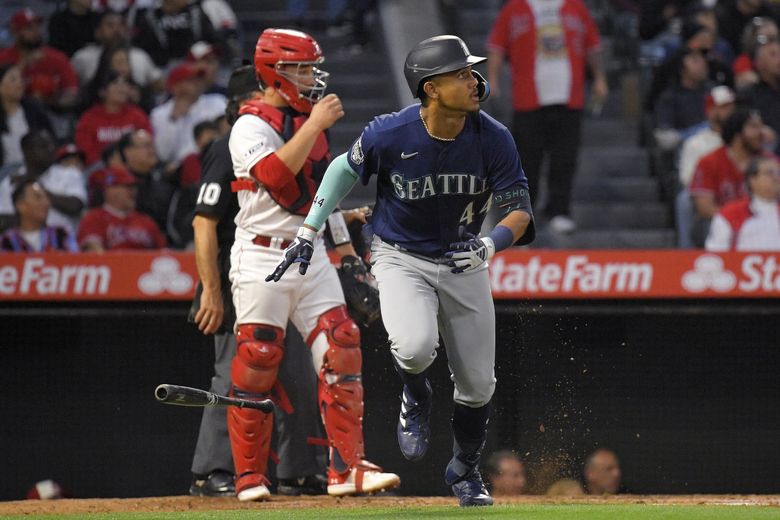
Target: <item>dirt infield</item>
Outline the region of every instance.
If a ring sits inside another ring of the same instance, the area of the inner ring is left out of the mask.
[[[0,515],[82,514],[124,512],[176,512],[247,509],[253,510],[272,509],[321,508],[351,508],[444,506],[457,504],[452,497],[394,497],[390,496],[334,498],[328,497],[273,497],[270,501],[262,502],[241,503],[233,498],[214,499],[185,496],[121,499],[87,499],[35,500],[0,502]],[[623,495],[602,497],[552,497],[536,496],[498,497],[495,504],[602,504],[606,505],[627,504],[688,505],[748,505],[780,507],[780,495],[670,495],[664,496],[642,495]]]

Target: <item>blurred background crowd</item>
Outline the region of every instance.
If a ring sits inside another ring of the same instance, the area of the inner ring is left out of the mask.
[[[532,188],[532,198],[542,232],[533,247],[765,249],[780,249],[777,200],[780,184],[776,153],[780,142],[780,42],[777,35],[780,4],[765,0],[562,0],[565,23],[555,22],[533,0],[492,1],[441,0],[434,10],[444,30],[461,35],[476,54],[488,54],[493,95],[484,108],[512,129]],[[230,97],[225,85],[232,69],[251,57],[257,34],[269,25],[310,31],[323,45],[331,90],[343,97],[347,116],[330,137],[334,154],[350,144],[342,136],[358,134],[360,121],[399,107],[390,75],[387,36],[382,32],[383,1],[359,0],[249,2],[242,0],[36,0],[24,3],[6,1],[0,11],[5,26],[0,33],[0,215],[3,251],[98,250],[129,248],[189,248],[192,241],[191,219],[200,175],[200,154],[213,139],[230,130],[223,114]],[[557,96],[558,85],[571,85]],[[373,201],[353,200],[355,207]]]

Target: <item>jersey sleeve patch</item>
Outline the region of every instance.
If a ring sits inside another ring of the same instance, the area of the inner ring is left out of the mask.
[[[363,134],[362,133],[358,139],[355,142],[352,147],[351,152],[351,161],[356,165],[362,165],[365,159],[362,147],[362,142]]]

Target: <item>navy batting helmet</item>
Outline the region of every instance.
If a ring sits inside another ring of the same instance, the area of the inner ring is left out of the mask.
[[[433,76],[457,70],[486,61],[488,58],[472,55],[462,38],[452,35],[441,35],[424,40],[416,45],[409,53],[405,61],[404,72],[408,85],[414,97],[420,97],[421,88],[425,80]],[[475,76],[480,84],[480,97],[483,101],[489,92],[489,88],[486,81],[480,74],[475,72]]]

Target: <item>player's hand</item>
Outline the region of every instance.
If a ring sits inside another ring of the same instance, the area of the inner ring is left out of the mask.
[[[314,251],[313,246],[313,242],[316,237],[316,231],[305,227],[301,227],[294,241],[285,249],[282,259],[273,272],[265,278],[265,282],[273,281],[278,282],[290,266],[294,263],[300,263],[299,272],[302,276],[305,274],[311,261]]]
[[[336,94],[328,94],[314,105],[310,114],[307,122],[316,125],[319,129],[324,131],[329,128],[339,119],[345,115],[341,101]]]
[[[489,237],[480,238],[466,231],[464,226],[460,226],[459,233],[462,241],[451,243],[449,247],[449,251],[445,253],[445,257],[451,258],[447,265],[453,268],[451,272],[456,274],[475,269],[480,266],[492,257],[495,253],[495,246]]]
[[[218,330],[224,318],[224,310],[221,292],[219,289],[208,289],[204,286],[200,298],[200,307],[195,316],[194,320],[202,334],[213,334]]]

